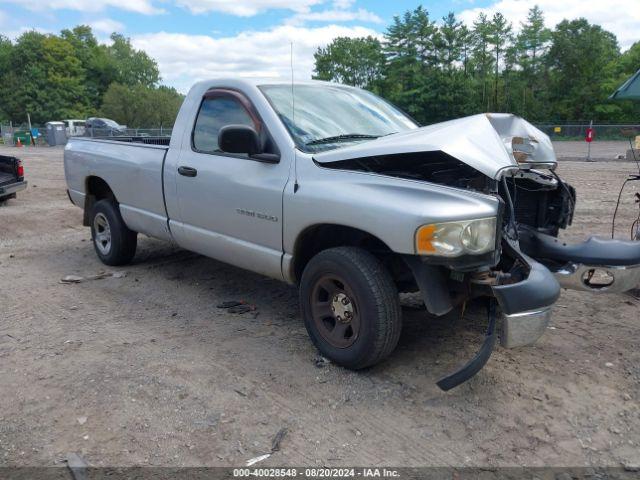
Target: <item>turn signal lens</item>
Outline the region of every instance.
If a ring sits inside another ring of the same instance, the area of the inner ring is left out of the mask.
[[[434,253],[436,250],[434,244],[433,246],[434,234],[437,227],[434,225],[424,225],[418,229],[416,236],[416,248],[419,252]]]
[[[415,239],[416,253],[422,255],[430,255],[448,257],[456,257],[466,254],[482,254],[494,250],[496,237],[496,217],[474,220],[423,225],[417,230]]]

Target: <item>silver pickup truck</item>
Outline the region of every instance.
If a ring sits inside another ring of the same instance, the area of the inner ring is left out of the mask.
[[[545,330],[561,286],[598,293],[627,291],[640,283],[640,242],[592,239],[573,245],[557,240],[559,230],[571,224],[576,198],[574,189],[557,176],[555,155],[549,137],[522,119],[509,114],[482,114],[422,127],[398,109],[365,90],[323,82],[254,81],[233,79],[200,82],[191,89],[178,115],[171,138],[129,137],[103,139],[71,138],[65,149],[65,173],[71,202],[84,209],[84,225],[90,226],[96,254],[107,265],[125,265],[134,258],[138,233],[173,242],[183,248],[299,286],[302,315],[311,340],[325,357],[348,368],[360,369],[381,361],[395,349],[402,327],[399,292],[419,292],[428,313],[439,317],[475,298],[487,299],[488,331],[479,353],[459,370],[437,382],[442,389],[450,389],[476,374],[488,360],[498,336],[505,348],[533,344]]]

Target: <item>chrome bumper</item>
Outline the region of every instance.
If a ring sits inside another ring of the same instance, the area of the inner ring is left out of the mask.
[[[502,346],[506,348],[512,348],[534,344],[542,335],[551,321],[551,306],[542,308],[530,311],[503,315],[502,330],[500,337]]]
[[[10,195],[22,190],[26,189],[27,185],[27,181],[21,181],[4,186],[0,186],[0,197]]]
[[[622,266],[594,266],[572,263],[568,263],[557,271],[553,272],[561,287],[576,290],[597,293],[622,293],[637,287],[640,283],[640,265]],[[590,275],[597,271],[604,272],[607,276],[607,281],[604,283],[589,282]]]

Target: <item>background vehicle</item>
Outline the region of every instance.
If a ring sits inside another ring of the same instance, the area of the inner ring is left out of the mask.
[[[421,128],[396,108],[366,91],[317,81],[295,84],[295,111],[291,84],[230,79],[202,82],[193,87],[180,110],[170,142],[165,138],[73,139],[65,149],[65,172],[71,201],[84,209],[84,224],[91,227],[96,253],[108,265],[125,265],[135,256],[137,233],[176,242],[179,246],[256,272],[299,285],[304,320],[311,339],[323,355],[348,368],[361,369],[381,361],[395,349],[402,323],[398,292],[419,291],[429,313],[442,316],[473,298],[487,298],[489,324],[486,338],[480,353],[460,370],[438,382],[442,389],[452,388],[476,373],[489,357],[497,337],[498,308],[502,315],[500,336],[504,346],[513,347],[534,343],[545,330],[561,285],[597,292],[618,292],[634,287],[640,280],[640,243],[592,240],[572,246],[557,241],[558,231],[571,223],[576,200],[575,191],[555,174],[556,159],[549,138],[524,120],[507,114],[477,115]],[[614,277],[608,285],[592,282],[597,269],[604,269]]]
[[[91,137],[110,136],[117,136],[126,134],[126,126],[120,125],[116,122],[110,119],[105,118],[91,117],[86,120],[85,125],[85,130],[84,134]]]
[[[80,120],[74,119],[76,120],[64,120],[65,125],[66,129],[66,133],[68,137],[76,136],[80,136],[84,135],[85,131],[85,127],[86,121],[84,120]]]
[[[6,156],[0,156],[0,203],[12,198],[16,198],[16,193],[27,188],[27,183],[24,179],[24,169],[20,160],[14,157]]]

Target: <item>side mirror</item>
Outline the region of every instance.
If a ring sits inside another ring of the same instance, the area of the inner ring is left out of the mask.
[[[230,153],[254,155],[261,153],[260,142],[257,132],[251,127],[246,125],[227,125],[220,129],[218,137],[218,144],[220,149],[224,152]]]
[[[218,137],[218,144],[220,149],[224,152],[230,153],[247,154],[253,160],[265,163],[278,163],[281,155],[272,153],[263,153],[258,134],[252,127],[244,125],[227,125],[220,129]]]

